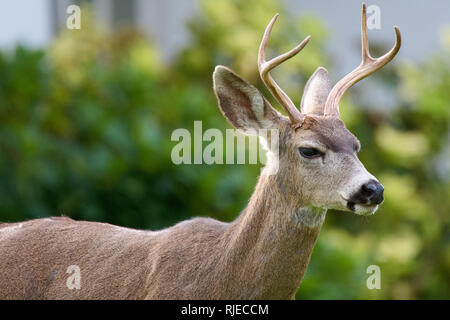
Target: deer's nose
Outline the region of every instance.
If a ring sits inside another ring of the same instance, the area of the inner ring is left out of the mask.
[[[366,203],[375,204],[379,204],[383,202],[384,198],[383,194],[384,190],[384,188],[378,181],[374,180],[371,180],[365,184],[361,187],[361,196],[368,202]]]

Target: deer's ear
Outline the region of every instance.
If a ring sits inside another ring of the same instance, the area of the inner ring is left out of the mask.
[[[220,110],[229,122],[237,129],[247,132],[250,130],[269,129],[274,129],[278,128],[278,124],[282,117],[280,113],[274,109],[258,90],[258,89],[226,67],[222,66],[217,66],[213,74],[214,89],[218,102]]]
[[[332,89],[332,83],[327,71],[324,67],[319,67],[313,74],[309,79],[305,87],[301,102],[301,109],[302,113],[307,114],[323,115],[324,111],[325,103],[329,94]]]

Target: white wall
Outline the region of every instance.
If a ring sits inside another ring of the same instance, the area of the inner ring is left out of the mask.
[[[136,0],[136,24],[150,37],[156,41],[162,52],[163,57],[166,61],[170,60],[179,49],[189,42],[189,33],[184,24],[198,12],[198,5],[196,0]]]
[[[405,58],[412,61],[419,61],[436,51],[440,45],[440,32],[446,26],[450,26],[450,0],[435,0],[431,1],[417,0],[365,0],[367,6],[376,5],[380,7],[381,15],[381,30],[368,30],[369,41],[385,44],[388,49],[395,43],[394,25],[398,26],[402,35],[402,46],[398,54],[397,58]],[[362,0],[284,0],[291,14],[295,16],[301,16],[311,13],[322,19],[330,33],[330,40],[328,44],[328,49],[335,59],[339,74],[336,76],[342,76],[360,63],[360,21]]]
[[[399,26],[403,36],[403,41],[399,56],[415,61],[430,55],[439,45],[439,31],[446,25],[450,25],[450,0],[442,0],[424,1],[420,0],[371,0],[367,5],[376,4],[381,8],[382,29],[369,31],[370,40],[384,43],[388,46],[392,45],[395,38],[392,26],[395,24]],[[54,34],[54,24],[63,25],[66,17],[65,8],[74,0],[0,0],[0,48],[11,47],[19,43],[39,47],[47,45]],[[338,67],[336,77],[340,77],[359,62],[359,31],[361,0],[283,0],[293,16],[300,16],[311,13],[322,19],[331,32],[328,48]],[[192,18],[199,10],[198,0],[136,0],[135,14],[136,25],[157,42],[161,49],[165,58],[170,59],[189,39],[189,33],[185,26],[185,22]],[[111,28],[115,24],[111,19],[111,0],[94,0],[94,6],[99,23]],[[57,22],[53,21],[52,8],[53,3],[59,13]]]
[[[52,26],[50,0],[2,0],[0,3],[0,48],[11,48],[18,44],[23,44],[34,47],[39,47],[47,45],[52,37]]]

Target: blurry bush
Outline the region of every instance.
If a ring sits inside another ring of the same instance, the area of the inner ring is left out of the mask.
[[[257,49],[265,26],[276,11],[281,13],[270,40],[270,56],[286,51],[310,33],[313,39],[299,57],[288,61],[273,74],[298,104],[300,87],[318,65],[329,66],[329,58],[323,54],[327,33],[320,21],[307,16],[299,22],[294,20],[273,0],[227,1],[202,1],[203,14],[193,19],[191,24],[192,42],[170,66],[162,64],[156,48],[134,30],[123,30],[111,35],[99,31],[84,14],[82,30],[63,32],[45,53],[18,47],[12,52],[0,52],[0,221],[13,221],[62,214],[78,219],[101,221],[132,227],[158,229],[192,216],[210,216],[229,222],[244,208],[256,182],[259,165],[174,165],[170,158],[172,147],[177,143],[170,140],[172,131],[178,128],[192,129],[194,120],[203,120],[203,128],[230,128],[218,110],[212,88],[211,77],[215,64],[228,65],[267,93],[257,76],[256,61]],[[397,108],[382,112],[356,107],[352,101],[364,106],[357,89],[351,90],[353,100],[345,98],[341,107],[344,120],[362,142],[361,160],[386,186],[386,201],[376,215],[368,219],[348,214],[330,212],[314,252],[310,266],[297,298],[450,298],[450,241],[449,220],[450,200],[449,136],[450,36],[444,34],[444,49],[420,65],[403,64],[397,71],[392,65],[371,78],[397,88],[402,98]],[[366,268],[372,264],[381,266],[382,290],[368,290]]]

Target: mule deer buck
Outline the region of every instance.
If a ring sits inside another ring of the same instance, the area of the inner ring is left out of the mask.
[[[401,38],[399,30],[395,27],[396,43],[388,53],[376,59],[369,55],[366,21],[366,10],[363,4],[362,15],[362,63],[333,87],[327,72],[322,66],[316,70],[307,83],[299,111],[270,75],[270,71],[302,50],[310,38],[308,37],[292,50],[266,62],[265,56],[266,46],[277,15],[270,22],[263,36],[258,55],[258,67],[263,82],[288,115],[284,116],[274,109],[256,88],[226,67],[217,66],[212,77],[220,110],[233,126],[245,132],[251,129],[277,129],[279,134],[279,168],[275,174],[264,174],[276,160],[270,157],[246,208],[232,223],[224,223],[208,218],[194,218],[160,231],[144,231],[119,227],[104,223],[76,221],[63,217],[38,219],[21,223],[1,224],[0,229],[0,298],[18,299],[286,299],[293,298],[307,267],[327,210],[332,208],[362,215],[372,215],[383,201],[383,186],[365,168],[356,156],[361,147],[356,137],[348,131],[339,117],[339,100],[350,86],[381,68],[394,58],[400,48]],[[77,265],[80,271],[80,288],[70,290],[66,284],[68,278],[67,267]]]

